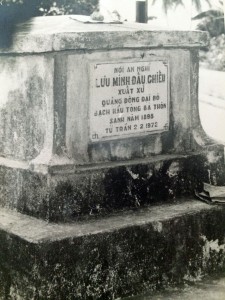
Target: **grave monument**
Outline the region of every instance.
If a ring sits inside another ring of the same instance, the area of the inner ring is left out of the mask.
[[[0,200],[1,227],[0,295],[29,299],[115,299],[187,280],[208,272],[216,259],[218,268],[224,266],[224,246],[222,242],[225,212],[221,207],[207,205],[194,200],[194,192],[201,189],[204,181],[218,186],[224,184],[224,148],[208,138],[201,127],[198,110],[198,49],[207,44],[207,34],[202,32],[154,31],[145,24],[94,24],[77,16],[63,16],[58,17],[33,18],[29,33],[24,25],[19,28],[11,48],[0,50],[1,81],[0,106]],[[210,248],[210,242],[216,240],[219,250],[209,253],[203,252]],[[215,226],[218,230],[211,231],[209,226]]]

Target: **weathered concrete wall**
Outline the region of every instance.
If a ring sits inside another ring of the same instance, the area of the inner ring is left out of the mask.
[[[45,18],[41,17],[34,18],[29,23],[18,25],[18,31],[13,40],[13,45],[8,49],[1,49],[0,53],[33,53],[56,52],[66,50],[106,50],[130,48],[159,47],[195,47],[204,46],[208,41],[208,37],[205,32],[189,31],[168,31],[150,30],[149,25],[143,24],[128,23],[118,24],[85,24],[76,21],[76,16],[53,16]]]
[[[124,160],[148,157],[152,155],[173,152],[186,152],[194,149],[191,133],[191,115],[193,120],[198,114],[192,106],[191,93],[197,96],[197,90],[191,81],[191,76],[199,76],[189,67],[198,63],[197,56],[193,56],[189,50],[185,49],[170,50],[129,50],[120,50],[108,52],[96,52],[89,54],[76,53],[72,54],[62,53],[53,57],[52,55],[16,57],[2,56],[2,70],[0,79],[4,87],[1,96],[1,123],[1,155],[15,159],[30,160],[38,156],[40,152],[44,152],[40,160],[43,160],[43,156],[60,155],[66,155],[77,163],[91,163],[101,161]],[[89,143],[88,127],[89,111],[89,64],[93,61],[109,61],[113,62],[121,60],[125,62],[135,58],[140,59],[141,55],[144,55],[142,59],[148,59],[152,56],[162,56],[168,58],[170,63],[170,76],[171,110],[170,115],[171,123],[169,132],[136,138],[93,144]]]
[[[44,142],[48,136],[47,132],[48,130],[47,126],[49,117],[49,111],[51,108],[53,100],[53,58],[39,55],[35,56],[7,56],[0,56],[0,80],[1,84],[0,107],[0,156],[24,161],[28,161],[36,157],[44,147]]]
[[[138,161],[138,166],[135,161],[133,165],[125,162],[120,165],[96,166],[92,168],[81,168],[76,172],[66,173],[66,180],[62,171],[58,168],[51,171],[51,177],[47,174],[35,173],[29,170],[0,167],[0,179],[2,183],[0,188],[1,198],[1,205],[5,207],[17,209],[18,211],[51,221],[59,221],[78,220],[83,217],[95,215],[100,216],[104,216],[117,210],[131,209],[137,209],[143,206],[158,203],[165,203],[186,196],[194,195],[195,190],[201,190],[202,186],[202,182],[209,182],[220,185],[223,184],[224,176],[224,167],[223,158],[219,148],[205,154],[189,156],[159,156],[157,162],[156,159]]]
[[[18,214],[1,210],[0,227],[0,299],[26,299],[117,299],[123,296],[127,296],[198,280],[207,274],[224,270],[225,260],[224,230],[225,226],[225,212],[222,207],[205,205],[206,204],[188,200],[187,202],[171,205],[158,206],[132,213],[127,213],[101,220],[68,225],[47,224],[42,221]]]

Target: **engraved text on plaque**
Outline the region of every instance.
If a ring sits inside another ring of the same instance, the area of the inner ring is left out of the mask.
[[[91,64],[90,109],[90,138],[92,142],[103,140],[107,140],[132,136],[137,136],[141,134],[154,133],[160,131],[168,131],[169,119],[168,63],[166,59],[157,59],[159,60],[133,62],[115,63],[107,63]]]

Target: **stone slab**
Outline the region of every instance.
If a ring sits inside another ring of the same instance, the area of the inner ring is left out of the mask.
[[[151,209],[146,208],[136,212],[128,212],[112,216],[99,220],[94,220],[87,222],[60,224],[51,224],[14,212],[1,209],[0,216],[0,298],[29,299],[116,299],[183,283],[202,277],[209,273],[214,273],[223,269],[225,265],[225,247],[224,243],[225,213],[224,206],[211,206],[192,199],[187,199],[175,204],[158,206]]]
[[[208,37],[205,32],[175,31],[171,32],[167,30],[162,31],[156,30],[145,24],[126,23],[120,24],[84,24],[73,19],[73,16],[52,16],[48,17],[37,17],[26,23],[18,25],[17,33],[14,37],[12,47],[8,49],[1,49],[0,53],[38,53],[67,50],[83,50],[94,49],[96,50],[126,48],[132,47],[136,44],[135,48],[150,47],[196,47],[205,46],[208,42]]]
[[[97,220],[93,219],[87,222],[83,221],[78,223],[67,223],[63,224],[59,223],[51,223],[38,219],[13,211],[1,208],[0,215],[0,228],[13,235],[16,235],[28,242],[36,244],[43,243],[47,241],[51,242],[69,238],[76,238],[89,235],[96,235],[102,233],[111,232],[132,226],[141,226],[149,223],[152,223],[160,227],[159,222],[164,222],[174,218],[178,218],[186,214],[193,214],[201,212],[203,210],[208,211],[221,209],[217,206],[211,206],[202,202],[193,200],[189,202],[183,199],[184,202],[176,204],[172,204],[156,205],[151,208],[147,208],[136,211],[129,211],[113,215],[103,218]],[[27,228],[32,228],[32,230],[27,230]]]

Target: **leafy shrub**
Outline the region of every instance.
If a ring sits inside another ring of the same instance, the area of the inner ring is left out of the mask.
[[[73,14],[90,15],[97,8],[99,0],[47,0],[49,1],[44,0],[46,1],[41,1],[39,8],[40,11],[42,15],[56,15]]]
[[[9,14],[12,12],[16,13],[16,10],[20,11],[20,13],[32,16],[49,15],[75,14],[89,15],[97,8],[99,0],[1,0],[0,13],[2,9],[6,15],[6,10],[10,12]]]
[[[221,35],[217,37],[213,37],[210,42],[209,48],[207,52],[203,52],[201,56],[201,61],[205,64],[207,68],[216,70],[221,71],[225,71],[225,34],[221,34]]]
[[[223,32],[224,34],[224,16],[223,11],[219,10],[209,10],[208,12],[204,12],[192,19],[199,19],[201,20],[199,24],[197,25],[197,29],[200,30],[204,31],[208,31],[211,37],[213,37],[221,35]]]

